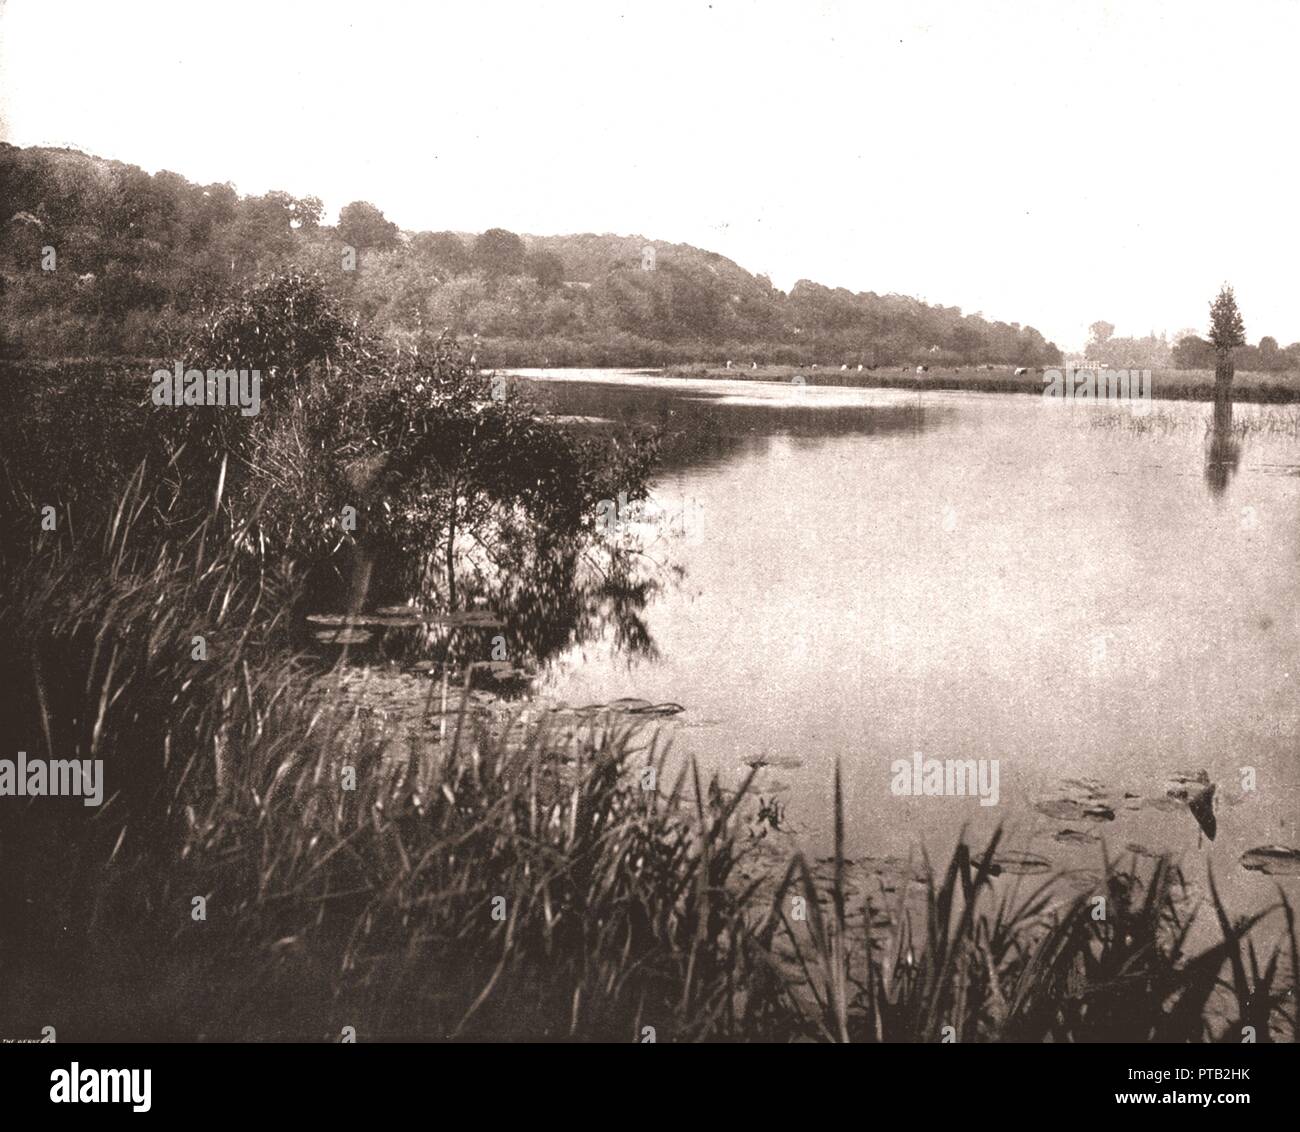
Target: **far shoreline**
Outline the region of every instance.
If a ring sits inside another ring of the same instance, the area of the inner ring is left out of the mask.
[[[1027,374],[1016,375],[1013,367],[995,367],[991,372],[981,367],[944,368],[920,374],[907,367],[879,367],[874,370],[846,371],[837,368],[773,366],[743,369],[707,364],[688,366],[636,367],[634,372],[673,378],[789,383],[799,376],[805,385],[824,387],[901,389],[913,391],[955,391],[993,393],[1044,394],[1043,374],[1052,370],[1064,371],[1066,365],[1031,368]],[[1239,373],[1230,388],[1234,403],[1285,404],[1300,402],[1300,373],[1266,374],[1247,372]],[[1214,402],[1217,394],[1212,371],[1152,369],[1152,400]]]
[[[917,375],[914,367],[880,366],[873,370],[842,370],[837,367],[774,365],[746,368],[713,363],[661,365],[628,364],[533,365],[495,362],[489,344],[479,349],[484,358],[477,368],[483,373],[603,371],[680,379],[788,384],[801,377],[803,385],[831,388],[907,390],[913,392],[940,391],[1042,395],[1045,387],[1043,375],[1052,370],[1064,370],[1067,365],[1032,367],[1018,376],[1012,366],[941,367]],[[145,380],[166,359],[125,355],[73,355],[57,357],[0,357],[0,375],[7,383],[15,378],[48,380],[75,375],[128,376],[137,373]],[[1241,370],[1231,384],[1231,398],[1234,404],[1300,404],[1300,372],[1263,373]],[[1215,403],[1217,391],[1212,370],[1151,369],[1151,400]]]

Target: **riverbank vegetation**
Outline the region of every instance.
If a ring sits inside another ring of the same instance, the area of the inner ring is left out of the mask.
[[[1090,886],[1061,876],[1025,894],[993,878],[997,841],[977,852],[964,844],[934,873],[926,861],[912,890],[850,898],[839,848],[828,879],[795,855],[785,872],[746,880],[756,856],[751,797],[702,780],[693,768],[674,773],[653,734],[606,717],[569,739],[544,721],[514,729],[464,709],[453,712],[445,744],[430,758],[385,759],[384,735],[340,716],[324,682],[247,630],[285,594],[231,585],[231,552],[210,536],[147,565],[130,555],[132,496],[112,531],[92,531],[84,556],[105,571],[96,587],[69,609],[66,574],[28,583],[23,629],[43,633],[40,663],[20,676],[37,681],[50,741],[108,759],[112,799],[92,820],[78,804],[56,812],[31,804],[4,827],[6,976],[0,1008],[11,1032],[54,1025],[60,1037],[236,1040],[451,1039],[954,1041],[1241,1041],[1245,1025],[1262,1041],[1295,1035],[1294,1002],[1284,988],[1296,961],[1294,914],[1283,896],[1269,911],[1238,921],[1210,894],[1220,941],[1193,953],[1186,945],[1191,916],[1179,873],[1167,861],[1106,863]],[[190,665],[168,642],[201,629],[227,645],[205,666]],[[92,666],[90,683],[54,664],[76,660],[93,639],[116,661]]]
[[[317,201],[276,192],[255,198],[66,151],[2,149],[0,187],[17,209],[0,232],[0,300],[7,318],[0,402],[0,517],[13,537],[0,544],[0,724],[32,758],[104,760],[107,797],[98,808],[74,798],[3,798],[0,1019],[15,1037],[53,1025],[62,1039],[570,1038],[583,1040],[1188,1041],[1295,1036],[1296,924],[1287,900],[1239,921],[1209,892],[1219,942],[1190,951],[1188,893],[1169,861],[1102,862],[1090,882],[1061,876],[1025,895],[995,876],[996,846],[957,846],[944,869],[921,868],[909,890],[851,895],[838,845],[828,874],[797,855],[775,864],[760,799],[671,761],[659,735],[613,711],[572,726],[473,698],[476,679],[503,666],[516,696],[529,669],[613,626],[622,648],[653,648],[639,614],[657,582],[601,523],[601,504],[645,499],[657,456],[656,438],[571,432],[483,373],[485,365],[683,365],[682,375],[925,388],[1041,389],[1041,374],[1013,371],[1060,361],[1037,332],[896,296],[858,295],[801,282],[788,296],[711,252],[660,245],[653,271],[642,270],[640,239],[401,233],[375,207],[355,201],[330,228]],[[430,687],[416,735],[341,692],[356,662],[394,661],[364,652],[365,626],[388,626]],[[257,369],[264,384],[257,416],[152,405],[148,375],[170,365]],[[1154,388],[1197,396],[1202,375],[1159,373]],[[689,365],[704,358],[762,360],[759,370]],[[1234,395],[1251,400],[1254,374],[1241,374]],[[1294,388],[1272,371],[1259,391]]]
[[[787,294],[716,253],[681,244],[656,243],[653,270],[644,270],[645,237],[597,235],[529,237],[494,228],[483,233],[403,232],[372,203],[356,201],[342,208],[337,225],[326,224],[321,200],[278,191],[243,197],[229,183],[200,186],[166,170],[151,176],[137,167],[68,150],[0,145],[0,284],[0,315],[7,335],[0,348],[28,356],[167,354],[194,332],[213,299],[265,273],[298,264],[319,272],[335,298],[394,344],[410,347],[431,331],[447,330],[471,345],[467,352],[483,366],[662,365],[733,357],[796,364],[831,361],[1044,364],[1057,360],[1060,352],[1033,329],[894,294],[856,293],[802,280]]]
[[[836,783],[836,847],[828,875],[795,853],[776,867],[748,781],[727,784],[673,761],[659,735],[612,711],[570,727],[549,714],[480,707],[469,693],[496,646],[517,664],[568,647],[615,615],[635,641],[647,583],[597,520],[601,502],[644,499],[654,467],[655,438],[575,436],[480,375],[451,338],[430,336],[397,353],[345,316],[317,275],[276,273],[212,304],[176,355],[185,364],[248,365],[251,341],[265,382],[258,416],[151,406],[147,369],[15,369],[0,391],[0,506],[10,538],[0,545],[0,723],[11,744],[37,758],[104,760],[105,803],[93,809],[77,798],[0,798],[1,1017],[10,1036],[188,1040],[573,1039],[577,1040],[1184,1041],[1294,1038],[1297,941],[1287,899],[1242,920],[1214,892],[1195,915],[1212,919],[1218,941],[1191,948],[1189,893],[1168,860],[1101,861],[1092,879],[1060,876],[1026,894],[997,874],[997,846],[957,845],[947,863],[897,892],[851,893],[844,874],[842,803]],[[415,735],[340,695],[356,655],[303,638],[307,613],[327,608],[343,619],[400,595],[427,633],[410,643],[417,660],[440,645],[443,687],[453,670],[461,694],[429,699]],[[468,626],[456,650],[432,629]]]
[[[717,253],[638,235],[522,236],[496,227],[481,234],[401,230],[374,204],[355,200],[341,209],[337,224],[327,224],[321,200],[280,191],[241,196],[229,182],[197,185],[168,170],[152,175],[135,166],[64,149],[0,145],[0,327],[0,355],[31,357],[169,355],[194,332],[212,301],[268,272],[300,264],[320,273],[332,296],[391,343],[410,348],[429,333],[445,330],[471,344],[469,352],[481,366],[664,366],[710,365],[839,366],[1024,367],[1060,365],[1065,359],[1035,328],[891,293],[855,292],[800,279],[787,294]],[[1113,367],[1194,372],[1215,367],[1215,346],[1190,330],[1141,338],[1115,337],[1113,324],[1098,320],[1091,328],[1086,357]],[[1236,349],[1236,367],[1293,383],[1300,366],[1300,342],[1286,346],[1268,335]]]

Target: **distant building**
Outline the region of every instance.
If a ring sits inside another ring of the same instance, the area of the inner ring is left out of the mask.
[[[652,272],[656,270],[656,250],[653,245],[645,245],[641,251],[641,271]]]

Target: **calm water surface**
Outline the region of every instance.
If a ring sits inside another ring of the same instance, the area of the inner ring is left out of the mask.
[[[527,383],[565,415],[664,425],[675,433],[653,502],[672,519],[653,539],[650,554],[685,569],[646,609],[655,655],[627,656],[606,643],[571,651],[547,672],[542,691],[575,705],[633,696],[684,704],[673,745],[732,782],[759,756],[774,761],[759,774],[758,793],[780,798],[798,838],[817,852],[827,846],[834,764],[843,763],[850,851],[867,855],[905,854],[920,843],[944,855],[964,823],[981,833],[1004,821],[1017,845],[1061,866],[1096,865],[1101,837],[1111,851],[1173,849],[1195,877],[1211,859],[1230,896],[1257,903],[1274,891],[1273,880],[1238,866],[1241,852],[1265,844],[1300,845],[1300,752],[1296,680],[1300,672],[1300,448],[1293,407],[1235,406],[1234,423],[1290,419],[1290,431],[1214,432],[1210,405],[1155,402],[1151,428],[1124,422],[1129,410],[1049,402],[1034,396],[856,390],[669,379],[600,371],[547,371]],[[984,808],[973,798],[902,797],[891,792],[891,763],[919,751],[927,758],[999,759],[1001,803]],[[1170,775],[1204,769],[1219,786],[1218,840],[1201,843],[1189,811],[1164,799]],[[1072,820],[1059,804],[1080,797],[1114,811],[1114,820]],[[1242,767],[1255,768],[1258,790],[1242,793]]]

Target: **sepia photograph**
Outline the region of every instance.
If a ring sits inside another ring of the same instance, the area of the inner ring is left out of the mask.
[[[1254,1049],[1300,1039],[1300,320],[1295,0],[980,0],[555,2],[0,0],[0,1071],[42,1102],[164,1112],[163,1068],[126,1048],[216,1046],[284,1046],[296,1073],[335,1071],[293,1045],[872,1045],[864,1064],[905,1076],[902,1046],[1051,1046],[1056,1074],[1111,1046],[1096,1105],[1249,1105]],[[1206,1061],[1152,1059],[1152,1046],[1221,1049]],[[974,1048],[941,1053],[960,1073],[980,1063]]]

